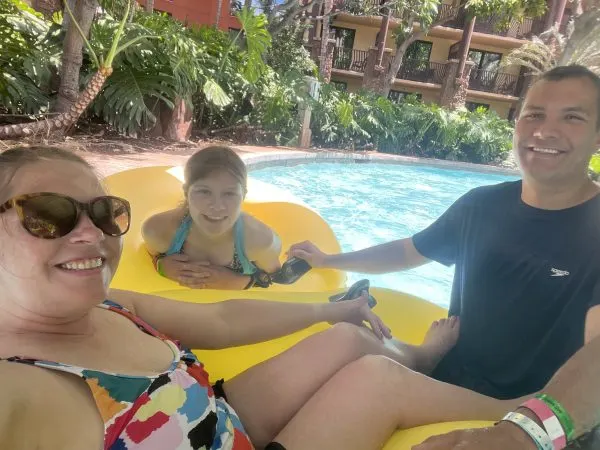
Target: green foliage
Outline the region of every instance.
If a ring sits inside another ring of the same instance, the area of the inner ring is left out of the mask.
[[[48,109],[50,100],[49,95],[51,77],[59,63],[59,48],[54,37],[56,29],[51,22],[45,21],[41,15],[33,10],[25,2],[14,0],[0,0],[0,104],[12,114],[37,114]]]
[[[267,20],[265,14],[255,14],[253,10],[245,8],[235,14],[242,27],[242,32],[245,38],[246,50],[244,54],[244,66],[243,73],[246,79],[252,83],[257,81],[262,73],[266,70],[266,66],[263,60],[263,56],[271,45],[271,37],[267,30]]]
[[[314,142],[321,146],[357,149],[374,148],[387,152],[416,156],[484,163],[492,163],[503,159],[511,149],[512,128],[509,122],[498,117],[495,113],[481,110],[470,112],[465,109],[453,112],[436,105],[426,105],[412,99],[396,104],[387,99],[369,94],[355,94],[336,91],[333,87],[323,86],[320,101],[314,105],[313,123],[312,127]]]
[[[600,174],[600,154],[597,154],[593,156],[590,162],[590,169],[597,174]]]
[[[260,133],[254,137],[253,143],[277,145],[295,145],[300,129],[300,121],[298,115],[298,106],[309,100],[305,91],[305,83],[300,73],[290,71],[283,75],[272,71],[264,76],[259,91],[253,97],[254,108],[244,120],[252,126],[260,129]]]
[[[493,17],[499,19],[500,25],[505,27],[509,25],[511,19],[521,20],[527,17],[535,18],[543,15],[547,9],[547,0],[467,0],[466,7],[470,14],[480,17]]]
[[[291,69],[304,74],[315,76],[319,73],[317,66],[304,46],[301,37],[302,27],[296,24],[282,30],[277,36],[266,55],[266,61],[277,73],[284,74]]]

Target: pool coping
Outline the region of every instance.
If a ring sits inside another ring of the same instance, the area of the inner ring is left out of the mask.
[[[370,163],[429,166],[445,169],[464,170],[483,173],[492,173],[518,176],[522,175],[517,169],[464,162],[412,157],[377,153],[324,151],[319,152],[295,151],[285,150],[287,151],[246,154],[240,155],[244,161],[249,172],[265,168],[277,166],[292,166],[310,163],[337,163],[360,164]]]

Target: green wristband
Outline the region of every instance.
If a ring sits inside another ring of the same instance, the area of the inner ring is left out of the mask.
[[[161,259],[163,258],[157,258],[156,263],[156,269],[159,275],[166,277],[165,272],[164,274],[163,269],[161,263]]]
[[[573,440],[575,432],[575,427],[573,419],[563,406],[554,398],[546,394],[540,394],[536,395],[536,399],[537,398],[545,403],[552,411],[558,419],[565,433],[567,440],[567,442],[571,442]]]

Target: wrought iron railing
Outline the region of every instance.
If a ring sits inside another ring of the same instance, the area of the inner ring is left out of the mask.
[[[396,78],[421,82],[425,83],[442,84],[442,81],[446,75],[447,69],[447,65],[444,63],[435,62],[426,60],[412,59],[405,59],[402,64],[399,70]]]
[[[340,47],[336,47],[334,50],[332,67],[335,69],[359,72],[363,73],[365,70],[368,52],[367,51]]]
[[[469,89],[487,92],[516,97],[518,93],[519,75],[517,75],[495,71],[488,71],[480,69],[473,69],[470,74],[469,81]]]
[[[482,33],[490,34],[521,39],[529,39],[534,35],[539,35],[544,31],[548,13],[544,14],[546,15],[536,18],[525,18],[521,21],[513,20],[508,27],[501,28],[498,26],[499,22],[499,17],[490,17],[486,19],[477,18],[474,27],[474,31]],[[464,11],[460,11],[454,20],[450,21],[444,26],[461,29],[465,26],[467,19]],[[560,26],[561,32],[564,32],[570,16],[566,13]]]

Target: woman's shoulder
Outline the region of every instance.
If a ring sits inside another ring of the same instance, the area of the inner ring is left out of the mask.
[[[183,208],[174,208],[148,217],[142,224],[142,235],[145,241],[159,252],[165,252],[168,248],[182,220],[186,213]]]
[[[101,448],[88,446],[88,444],[102,443],[102,423],[88,389],[81,380],[69,375],[56,373],[27,364],[4,361],[0,361],[0,401],[2,405],[0,409],[0,433],[3,445],[15,450],[35,448],[62,449],[69,450],[77,448]],[[74,430],[86,430],[83,434]]]

